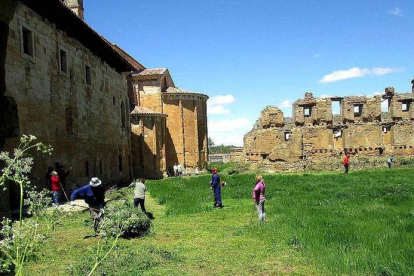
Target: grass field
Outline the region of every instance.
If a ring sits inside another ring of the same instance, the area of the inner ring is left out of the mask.
[[[119,249],[100,269],[96,275],[382,275],[414,275],[414,169],[396,169],[353,172],[347,175],[337,173],[265,175],[267,223],[258,225],[251,198],[254,175],[221,176],[228,184],[222,191],[224,209],[213,209],[209,187],[210,175],[190,178],[178,178],[156,181],[148,181],[147,209],[155,214],[152,234],[138,239],[121,240]],[[87,250],[97,243],[96,239],[82,239],[93,230],[83,221],[88,217],[88,213],[79,213],[65,220],[65,226],[59,229],[48,242],[37,261],[31,263],[27,275],[69,275],[79,273],[78,267],[87,267],[91,253]],[[122,188],[128,199],[132,199],[132,188]]]

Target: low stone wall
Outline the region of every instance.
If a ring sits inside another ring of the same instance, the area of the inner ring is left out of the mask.
[[[230,161],[230,154],[210,154],[209,157],[209,162],[212,163],[229,163]]]
[[[342,163],[342,159],[322,159],[324,160],[312,161],[301,161],[292,163],[284,162],[268,163],[270,162],[258,162],[252,165],[253,167],[270,173],[275,172],[301,172],[324,171],[343,171],[344,167]],[[360,170],[378,168],[388,168],[387,162],[387,158],[378,158],[374,157],[368,158],[363,157],[361,158],[351,158],[350,163],[350,171],[355,170]],[[399,167],[410,167],[414,166],[414,157],[410,157],[398,158],[392,164],[392,168]]]

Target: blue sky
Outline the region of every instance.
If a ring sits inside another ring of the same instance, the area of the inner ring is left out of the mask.
[[[371,95],[382,91],[388,86],[394,86],[398,92],[410,92],[414,69],[414,6],[411,0],[342,1],[336,0],[219,0],[200,1],[192,0],[158,0],[144,1],[122,0],[84,0],[85,19],[92,27],[111,41],[117,44],[148,68],[163,67],[169,68],[176,85],[181,88],[205,93],[210,96],[209,107],[209,135],[218,143],[242,145],[243,135],[250,130],[263,108],[269,105],[279,106],[287,116],[291,116],[291,103],[311,90],[315,96],[332,95]]]

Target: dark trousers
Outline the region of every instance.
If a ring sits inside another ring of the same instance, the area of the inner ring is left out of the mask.
[[[390,168],[391,170],[392,163],[391,162],[387,162],[389,170]]]
[[[349,165],[344,165],[345,173],[348,173],[349,169]]]
[[[135,198],[133,204],[134,202],[134,206],[137,207],[138,205],[139,204],[141,208],[142,212],[146,213],[145,214],[147,213],[145,207],[145,199]]]

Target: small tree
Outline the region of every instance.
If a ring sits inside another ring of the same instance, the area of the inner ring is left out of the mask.
[[[4,255],[5,259],[2,258],[0,271],[8,269],[10,265],[14,265],[15,275],[23,275],[23,271],[24,265],[28,258],[33,255],[43,242],[45,235],[38,234],[38,217],[34,222],[23,222],[23,211],[24,193],[27,189],[31,190],[30,181],[28,176],[33,166],[33,158],[30,154],[31,151],[37,151],[46,154],[51,154],[52,148],[40,142],[35,143],[36,137],[32,135],[23,135],[20,140],[20,145],[14,151],[13,157],[7,152],[0,152],[0,160],[4,161],[5,165],[1,172],[0,181],[0,186],[5,190],[7,181],[18,186],[20,190],[19,219],[18,223],[13,223],[7,219],[3,219],[2,224],[3,228],[0,232],[4,239],[0,243],[0,253]],[[46,207],[47,203],[44,199],[44,195],[36,196],[33,192],[29,198],[29,211],[33,212],[36,217]],[[51,226],[52,230],[55,227]]]
[[[210,153],[212,147],[216,145],[215,144],[211,137],[208,137],[208,149]]]

